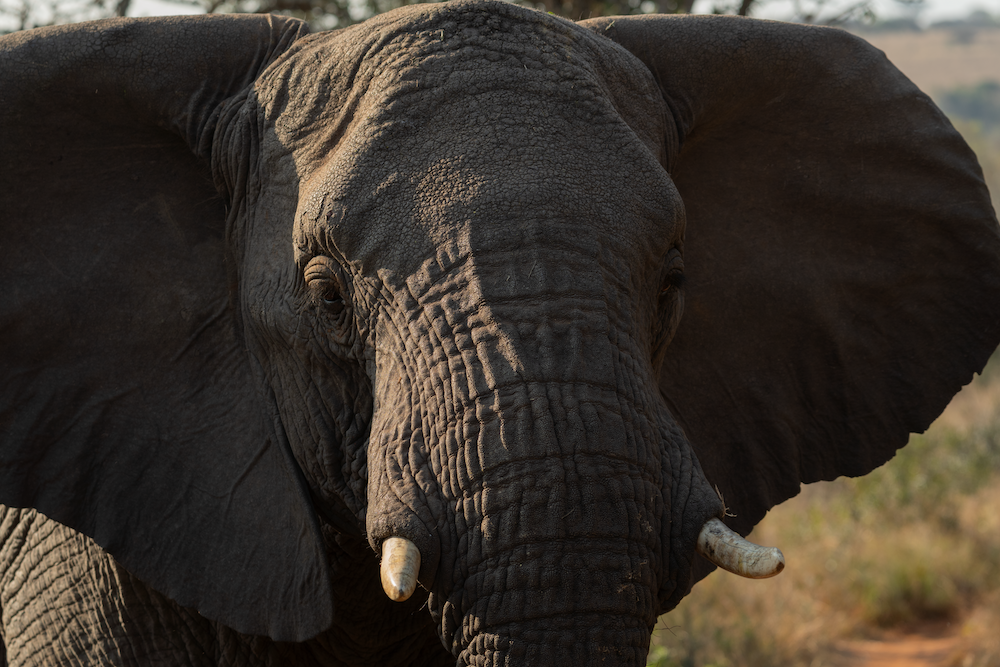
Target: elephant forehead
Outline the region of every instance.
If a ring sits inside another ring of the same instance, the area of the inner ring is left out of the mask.
[[[282,145],[291,147],[302,182],[298,215],[297,244],[325,234],[341,256],[375,268],[419,261],[447,244],[469,251],[506,250],[575,233],[621,253],[659,252],[675,238],[680,201],[660,163],[666,114],[654,86],[622,56],[592,35],[546,15],[496,3],[460,3],[466,10],[418,14],[423,22],[404,30],[390,20],[391,36],[372,29],[384,39],[366,51],[355,71],[353,88],[343,91],[336,104],[312,105],[313,113],[327,114],[328,122],[311,124],[313,135],[302,132],[305,111],[275,118],[274,131]],[[609,57],[602,64],[619,78],[609,86],[606,71],[595,66],[598,52]],[[305,249],[308,255],[329,248]],[[626,119],[618,109],[630,109]]]
[[[441,103],[459,98],[466,111],[462,124],[495,124],[515,113],[534,120],[555,111],[593,121],[610,110],[627,109],[626,122],[662,163],[668,114],[653,76],[635,57],[614,43],[563,19],[496,0],[465,0],[405,7],[346,30],[309,37],[256,84],[256,97],[264,111],[265,123],[280,144],[293,155],[300,177],[306,179],[324,164],[346,136],[362,125],[370,129],[379,125],[398,127],[435,119]],[[515,110],[502,92],[520,94],[534,103]],[[594,126],[589,133],[595,136],[601,127]]]
[[[349,138],[328,166],[303,185],[296,221],[296,238],[308,255],[331,252],[357,264],[365,275],[390,265],[405,273],[444,246],[460,248],[459,254],[515,251],[519,249],[565,247],[567,238],[575,238],[580,252],[595,254],[602,250],[645,266],[672,246],[681,230],[680,200],[666,172],[626,128],[609,126],[599,140],[575,137],[572,125],[549,118],[530,123],[455,125],[446,121],[416,133],[390,127],[381,133],[359,132]],[[445,121],[465,113],[461,104],[438,109]]]

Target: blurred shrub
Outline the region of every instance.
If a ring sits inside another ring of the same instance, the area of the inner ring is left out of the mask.
[[[930,524],[909,523],[903,527],[889,526],[860,543],[853,543],[849,569],[844,580],[846,603],[856,605],[862,623],[879,628],[897,627],[922,621],[951,620],[959,618],[962,612],[977,602],[981,589],[997,589],[1000,582],[996,563],[989,560],[976,543],[954,528],[946,529]]]
[[[958,87],[939,96],[939,101],[943,110],[952,118],[978,122],[988,128],[1000,125],[1000,83],[993,81],[986,81],[974,86],[964,86]]]
[[[982,122],[953,117],[952,122],[975,153],[983,170],[985,180],[994,202],[994,209],[998,208],[996,203],[1000,197],[1000,125],[986,126]]]
[[[994,667],[1000,664],[1000,633],[996,632],[1000,625],[1000,592],[995,592],[990,598],[986,600],[973,611],[963,627],[963,634],[970,638],[967,653],[962,661],[962,667]]]
[[[1000,195],[1000,83],[993,81],[986,81],[974,86],[962,86],[935,95],[935,100],[947,114],[954,125],[976,154],[984,173],[986,183],[995,202]]]

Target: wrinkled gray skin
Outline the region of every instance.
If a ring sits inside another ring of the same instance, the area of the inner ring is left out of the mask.
[[[887,176],[917,161],[852,93],[825,86],[848,110],[839,113],[824,99],[780,117],[781,63],[798,59],[790,45],[816,38],[851,71],[876,53],[838,33],[747,22],[701,23],[687,38],[717,62],[667,81],[674,59],[649,56],[658,24],[632,38],[608,20],[584,27],[507,4],[464,2],[404,9],[342,32],[310,36],[295,22],[258,18],[109,22],[42,33],[33,44],[89,54],[65,65],[66,79],[83,80],[59,122],[80,129],[81,147],[115,147],[107,158],[50,143],[19,145],[7,165],[37,163],[55,185],[52,196],[7,194],[4,234],[10,241],[3,335],[13,364],[1,419],[5,504],[36,509],[4,509],[0,519],[0,625],[9,664],[644,665],[652,627],[709,570],[693,551],[699,529],[723,510],[716,485],[735,508],[742,533],[804,481],[865,472],[888,458],[910,431],[923,429],[997,344],[998,233],[975,160],[931,104],[895,73],[902,127],[928,128],[926,176]],[[423,554],[417,593],[405,603],[389,602],[377,582],[380,544],[393,534],[413,541]],[[778,73],[759,85],[727,72],[748,40],[731,31],[775,37]],[[13,91],[46,63],[13,35],[7,42]],[[725,255],[696,221],[747,217]],[[859,170],[846,143],[873,138],[865,159],[879,190],[848,182]],[[7,125],[61,127],[18,96]],[[850,227],[859,210],[900,224],[870,238]],[[775,114],[794,154],[772,138],[738,147]],[[817,136],[827,136],[831,178],[804,164]],[[682,275],[703,237],[685,332]],[[817,107],[845,124],[798,134],[793,120],[818,118]],[[759,215],[790,227],[795,240],[826,230],[790,251]],[[240,48],[260,42],[244,69],[225,79]],[[717,86],[720,98],[746,94],[727,111],[699,96]],[[197,56],[211,85],[184,84]],[[804,328],[793,289],[812,295]],[[148,116],[149,136],[117,129]],[[90,89],[113,97],[88,111]],[[117,65],[126,73],[118,84],[100,78]],[[725,279],[722,271],[743,255],[752,257]],[[758,118],[742,131],[733,116]],[[780,213],[784,200],[808,203]]]

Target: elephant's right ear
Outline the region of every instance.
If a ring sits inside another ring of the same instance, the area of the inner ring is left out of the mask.
[[[687,210],[685,312],[664,364],[660,388],[695,448],[710,482],[716,484],[737,516],[726,521],[745,534],[775,504],[797,493],[801,483],[864,474],[889,459],[913,432],[923,431],[982,366],[1000,341],[1000,232],[976,158],[942,113],[875,48],[842,30],[730,17],[649,17],[593,19],[583,25],[628,49],[653,73],[676,125],[680,146],[668,167]]]
[[[299,641],[323,631],[332,621],[329,571],[318,523],[257,369],[241,341],[232,292],[234,271],[225,264],[225,203],[213,185],[209,154],[220,109],[250,87],[261,72],[308,31],[302,22],[267,16],[106,20],[18,33],[0,38],[0,354],[0,503],[33,508],[91,537],[138,577],[179,602],[240,631]]]

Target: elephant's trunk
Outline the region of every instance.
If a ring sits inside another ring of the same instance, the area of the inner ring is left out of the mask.
[[[642,545],[606,540],[578,540],[573,543],[526,544],[482,561],[472,570],[462,589],[441,606],[442,629],[461,665],[587,665],[602,664],[638,667],[645,666],[650,637],[656,618],[656,580],[652,556]]]
[[[661,398],[649,357],[651,322],[639,328],[617,308],[634,297],[630,283],[592,259],[599,252],[588,247],[587,253],[540,251],[515,272],[507,255],[479,254],[474,261],[426,263],[395,299],[417,307],[380,321],[373,387],[376,403],[368,452],[367,533],[372,546],[382,554],[387,538],[407,538],[421,554],[418,582],[431,592],[428,603],[444,643],[464,664],[588,664],[643,665],[655,619],[689,589],[697,535],[708,519],[721,513],[721,504]],[[562,248],[580,240],[568,233],[546,241],[545,248]]]
[[[417,578],[431,593],[429,604],[446,644],[464,664],[594,664],[597,655],[616,665],[644,665],[651,630],[665,604],[664,590],[684,589],[699,527],[719,510],[705,499],[718,499],[699,479],[697,464],[681,442],[661,442],[662,431],[626,400],[608,383],[588,382],[584,393],[576,382],[517,383],[480,398],[446,425],[423,415],[449,412],[430,403],[410,409],[406,446],[385,440],[385,457],[370,468],[378,475],[397,474],[401,480],[376,496],[369,508],[369,535],[381,549],[390,598],[405,597]],[[423,568],[414,564],[416,551],[437,566]]]

